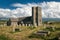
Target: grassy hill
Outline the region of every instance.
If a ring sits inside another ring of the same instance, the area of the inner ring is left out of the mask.
[[[48,29],[45,29],[43,24],[43,26],[39,26],[39,27],[33,27],[31,26],[29,27],[29,26],[26,27],[26,26],[18,26],[19,29],[20,29],[20,31],[15,31],[15,32],[13,32],[13,26],[5,26],[5,27],[0,27],[0,40],[50,40],[48,38],[51,38],[52,39],[57,36],[58,33],[60,33],[60,29],[59,28],[60,28],[60,22],[54,22],[52,24],[49,24],[50,25],[54,27],[55,26],[55,28],[57,28],[57,29],[55,29],[55,31],[51,31],[51,35],[45,37],[45,39],[43,39],[40,37],[39,38],[35,34],[34,36],[30,34],[36,33],[35,32],[39,31],[39,30],[48,30]],[[6,21],[0,21],[0,23],[2,23],[2,24],[5,23]],[[33,36],[32,38],[29,38],[29,36]],[[46,22],[44,24],[46,24]],[[50,29],[49,30],[50,31]],[[47,24],[48,25],[48,24]],[[51,29],[52,30],[52,29]],[[59,30],[58,30],[59,29]]]

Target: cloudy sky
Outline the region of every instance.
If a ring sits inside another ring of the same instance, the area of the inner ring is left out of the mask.
[[[32,14],[32,9],[30,9],[34,6],[38,6],[42,8],[42,17],[45,18],[60,18],[60,1],[58,0],[0,0],[0,17],[6,17],[8,18],[12,17],[16,18],[21,17],[31,16]]]

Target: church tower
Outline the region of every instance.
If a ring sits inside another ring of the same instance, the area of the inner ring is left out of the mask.
[[[41,26],[42,24],[42,16],[41,7],[32,7],[32,22],[33,26]]]

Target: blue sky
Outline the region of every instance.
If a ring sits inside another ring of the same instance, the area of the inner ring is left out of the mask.
[[[9,17],[7,18],[14,17],[14,18],[21,17],[32,16],[32,9],[30,9],[34,6],[38,6],[42,8],[42,17],[45,18],[60,18],[60,0],[0,0],[0,17]]]
[[[11,4],[18,3],[24,4],[31,3],[38,3],[46,1],[45,2],[55,1],[59,2],[60,0],[0,0],[0,8],[7,8],[14,9],[16,7],[12,7]]]

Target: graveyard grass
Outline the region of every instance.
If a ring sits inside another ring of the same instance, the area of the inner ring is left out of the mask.
[[[44,27],[43,26],[37,27],[32,27],[20,26],[22,27],[18,26],[20,30],[21,31],[15,32],[11,32],[13,31],[13,27],[11,26],[5,26],[1,27],[0,25],[0,40],[45,40],[43,39],[39,37],[39,38],[36,36],[35,35],[31,38],[28,37],[33,35],[30,34],[34,34],[33,33],[38,31],[39,30],[43,30]],[[53,38],[54,37],[58,35],[56,35],[59,31],[60,33],[60,30],[54,30],[56,31],[51,31],[51,34],[49,38]],[[56,28],[60,28],[60,22],[52,24],[52,26],[55,26]],[[44,37],[47,38],[49,37]],[[3,36],[2,37],[2,35],[3,35]]]

